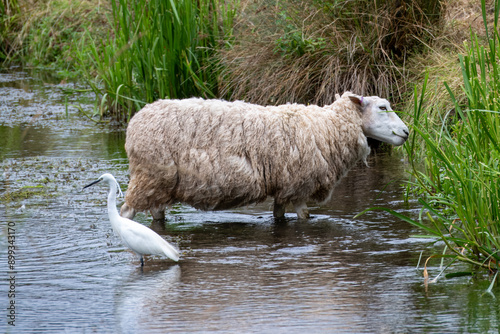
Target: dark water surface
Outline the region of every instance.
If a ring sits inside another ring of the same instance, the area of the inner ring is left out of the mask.
[[[0,332],[69,333],[336,333],[498,333],[500,320],[499,289],[494,287],[493,294],[484,293],[489,284],[487,277],[445,279],[426,285],[422,276],[423,264],[416,268],[422,249],[425,260],[429,254],[428,241],[411,236],[421,232],[383,212],[372,212],[353,220],[354,215],[371,206],[385,206],[416,217],[419,209],[413,204],[404,205],[401,181],[406,179],[405,166],[398,154],[370,157],[370,168],[360,165],[349,173],[336,190],[330,203],[311,207],[312,220],[298,221],[291,212],[285,222],[274,222],[269,201],[256,206],[221,212],[202,212],[183,206],[173,207],[164,226],[152,225],[150,215],[140,214],[135,219],[153,228],[182,250],[180,263],[157,257],[147,257],[144,270],[140,270],[138,258],[124,247],[113,233],[106,214],[106,188],[96,187],[81,191],[81,187],[105,172],[113,173],[125,191],[128,180],[128,162],[123,148],[124,131],[96,124],[78,115],[76,108],[64,104],[79,104],[89,112],[94,102],[91,93],[68,93],[79,86],[56,82],[39,74],[10,71],[0,74],[0,288]],[[439,262],[430,261],[428,268],[432,278],[439,274]],[[15,245],[14,263],[8,259],[8,245]],[[13,315],[15,327],[9,324]]]

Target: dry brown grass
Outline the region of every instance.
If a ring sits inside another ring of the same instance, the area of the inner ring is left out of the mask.
[[[336,1],[322,7],[313,1],[288,1],[285,9],[272,4],[261,3],[257,6],[250,2],[243,5],[235,37],[236,42],[233,48],[221,52],[220,59],[226,70],[222,79],[220,90],[226,99],[241,99],[260,104],[279,104],[287,102],[313,103],[321,105],[333,102],[335,94],[348,90],[365,95],[379,95],[399,100],[408,89],[408,72],[405,67],[409,56],[424,49],[441,29],[443,6],[436,0],[414,0],[410,2],[390,1],[367,1],[362,2]]]

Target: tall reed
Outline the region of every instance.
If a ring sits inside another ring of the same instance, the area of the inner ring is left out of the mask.
[[[226,40],[231,36],[235,9],[221,0],[198,1],[194,0],[141,0],[135,1],[120,0],[112,2],[112,20],[113,32],[108,35],[107,43],[99,45],[91,40],[91,51],[87,56],[91,58],[98,74],[98,80],[90,80],[93,88],[101,100],[101,115],[108,111],[116,118],[127,120],[145,104],[161,98],[181,98],[193,96],[215,96],[217,91],[217,65],[212,60],[212,53]]]
[[[445,84],[455,108],[443,116],[441,124],[432,124],[426,116],[424,105],[427,80],[425,79],[420,96],[415,90],[415,104],[411,137],[405,146],[411,166],[413,192],[420,195],[419,201],[427,215],[422,214],[418,220],[409,218],[387,209],[379,208],[371,208],[386,210],[406,221],[425,230],[430,236],[439,238],[446,244],[446,252],[438,256],[449,258],[453,261],[460,260],[495,271],[499,270],[500,254],[500,64],[500,35],[497,30],[497,26],[500,8],[500,0],[495,0],[494,9],[494,29],[488,30],[485,0],[481,0],[487,39],[483,44],[475,34],[471,34],[467,55],[459,55],[463,79],[463,87],[466,97],[466,104],[460,104],[451,89]],[[424,221],[424,217],[429,217],[430,223]],[[423,160],[425,165],[417,163]]]

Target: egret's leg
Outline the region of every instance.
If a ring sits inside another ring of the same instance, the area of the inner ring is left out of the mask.
[[[297,214],[298,219],[309,219],[310,217],[307,207],[306,203],[304,202],[293,202],[294,208]]]
[[[273,211],[273,216],[276,218],[284,218],[285,212],[286,204],[277,203],[275,199]]]
[[[165,220],[165,208],[154,208],[149,210],[154,220],[163,221]]]
[[[120,215],[125,218],[132,219],[133,219],[136,214],[136,210],[134,208],[130,207],[125,203],[126,204],[123,204],[120,210]]]

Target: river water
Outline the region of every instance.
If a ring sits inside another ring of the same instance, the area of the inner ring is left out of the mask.
[[[422,232],[384,212],[371,212],[355,219],[354,215],[371,206],[384,206],[417,218],[419,209],[412,200],[405,204],[402,182],[407,179],[405,163],[399,154],[371,156],[368,167],[360,165],[351,171],[337,188],[330,203],[311,207],[312,220],[299,222],[291,212],[284,221],[273,221],[270,202],[229,211],[205,212],[179,205],[169,210],[166,224],[152,224],[150,215],[140,214],[134,219],[152,228],[178,247],[183,252],[179,263],[153,256],[146,257],[143,271],[136,255],[125,248],[113,233],[107,217],[105,187],[81,188],[105,172],[112,172],[125,191],[128,180],[128,163],[124,148],[124,130],[108,125],[97,125],[79,114],[73,105],[78,105],[88,112],[92,111],[94,100],[91,92],[74,92],[78,85],[55,81],[46,73],[29,73],[17,70],[0,73],[0,294],[0,331],[10,333],[90,333],[476,333],[498,333],[500,316],[499,289],[495,287],[492,294],[484,293],[489,284],[487,276],[441,279],[426,285],[422,276],[423,264],[416,268],[422,250],[424,261],[431,253],[429,241],[411,236]],[[430,260],[428,268],[431,277],[438,275],[440,262]],[[471,270],[466,265],[455,265],[451,271]],[[443,248],[438,242],[433,250],[439,252]]]

